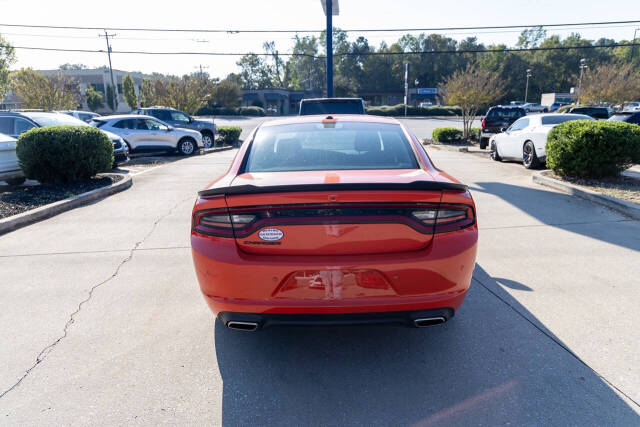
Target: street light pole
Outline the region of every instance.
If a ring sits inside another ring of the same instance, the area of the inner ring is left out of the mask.
[[[531,73],[531,69],[527,69],[526,72],[526,84],[525,93],[524,102],[526,105],[527,101],[528,93],[529,79],[532,75]]]
[[[636,48],[636,46],[632,46],[631,49],[631,62],[633,62],[635,52]],[[632,44],[635,44],[636,38],[636,34],[639,28],[636,28],[634,31],[634,36],[632,42]]]
[[[327,84],[327,98],[333,98],[333,58],[332,35],[332,17],[333,13],[332,6],[332,0],[326,0],[326,37],[327,55],[326,62]]]
[[[584,69],[588,68],[588,65],[586,65],[587,60],[586,58],[582,58],[581,60],[580,58],[580,67],[579,65],[580,71],[579,79],[578,92],[577,105],[580,105],[581,87]]]
[[[327,46],[326,63],[327,89],[327,97],[329,98],[333,97],[333,57],[332,34],[332,15],[338,15],[339,11],[339,7],[338,0],[321,0],[322,5],[326,16],[326,48]]]

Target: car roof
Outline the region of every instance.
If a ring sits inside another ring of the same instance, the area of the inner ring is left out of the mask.
[[[303,102],[332,102],[351,101],[362,101],[362,98],[356,97],[343,97],[341,98],[305,98],[300,101]]]
[[[313,115],[293,116],[264,122],[261,127],[277,126],[304,123],[321,123],[329,117],[331,117],[339,122],[350,122],[371,123],[392,124],[399,125],[400,123],[396,118],[380,116],[357,114],[321,114],[319,115]]]

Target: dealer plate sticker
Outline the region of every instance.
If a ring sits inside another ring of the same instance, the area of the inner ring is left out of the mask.
[[[277,241],[282,239],[284,235],[284,234],[280,229],[274,228],[268,228],[261,230],[258,235],[260,239],[264,240],[265,241]]]

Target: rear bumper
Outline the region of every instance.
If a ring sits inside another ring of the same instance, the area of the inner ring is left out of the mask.
[[[412,252],[371,255],[311,256],[274,256],[247,254],[238,249],[233,239],[217,238],[193,233],[191,237],[193,261],[200,287],[207,303],[214,313],[292,314],[325,314],[401,312],[447,308],[456,311],[466,296],[475,264],[477,237],[477,225],[465,229],[435,236],[431,244],[426,249]],[[303,280],[293,293],[282,288],[291,278],[293,273],[306,270],[334,271],[373,270],[383,276],[388,285],[386,289],[352,286],[337,290],[307,285]]]
[[[444,323],[453,317],[455,313],[451,308],[410,311],[399,311],[347,314],[267,314],[220,312],[217,317],[224,325],[234,329],[241,329],[250,331],[280,326],[334,326],[357,325],[392,324],[403,325],[411,327],[417,327],[432,326],[437,324]]]

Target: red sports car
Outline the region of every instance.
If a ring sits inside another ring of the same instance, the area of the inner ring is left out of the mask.
[[[200,287],[208,304],[220,321],[230,328],[250,331],[277,325],[315,325],[397,323],[420,327],[443,323],[452,317],[466,296],[475,263],[478,234],[475,206],[467,187],[434,166],[420,142],[395,119],[360,115],[304,116],[266,122],[257,128],[242,146],[227,173],[200,193],[193,208],[191,238],[193,259]]]

